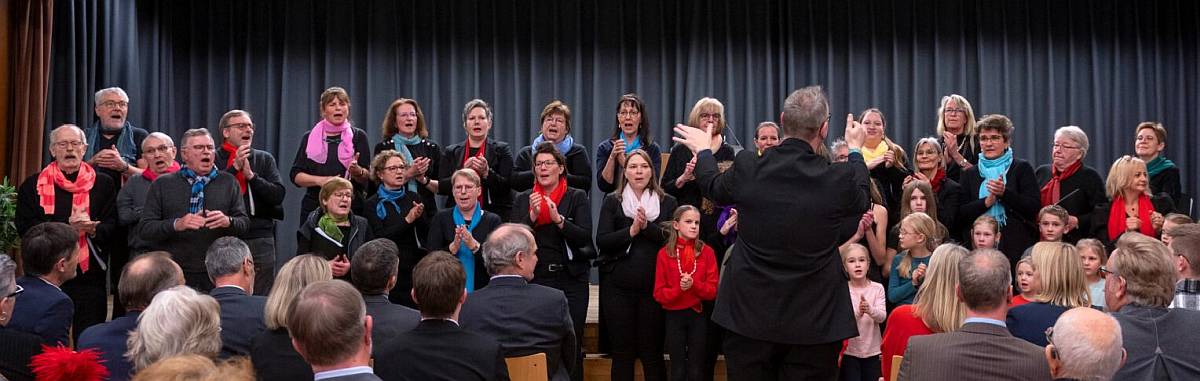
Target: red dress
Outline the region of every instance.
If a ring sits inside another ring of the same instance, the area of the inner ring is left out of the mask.
[[[1029,300],[1023,297],[1023,295],[1018,295],[1013,298],[1012,303],[1009,307],[1010,309],[1030,302]]]
[[[882,375],[885,380],[890,381],[890,371],[892,363],[892,355],[898,355],[903,356],[909,340],[913,336],[934,334],[919,317],[915,316],[915,305],[903,305],[893,310],[887,319],[886,328],[881,345],[881,357]]]
[[[690,308],[698,312],[702,312],[701,301],[707,301],[715,299],[718,281],[715,255],[711,247],[704,245],[698,258],[694,254],[694,241],[685,244],[681,239],[677,245],[681,246],[680,254],[678,260],[667,255],[666,246],[657,253],[655,283],[653,294],[654,299],[660,303],[665,310],[680,310]],[[694,267],[693,286],[685,292],[680,288],[681,268],[686,272],[691,272]]]

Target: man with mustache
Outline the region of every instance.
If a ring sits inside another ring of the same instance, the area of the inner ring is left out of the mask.
[[[254,295],[266,295],[273,285],[276,252],[275,241],[275,221],[284,219],[282,204],[286,193],[274,157],[268,152],[251,147],[256,127],[247,111],[232,110],[225,113],[218,123],[224,142],[216,152],[216,167],[235,176],[249,220],[246,232],[240,238],[248,245],[253,256],[255,270]]]
[[[142,216],[136,231],[149,242],[152,249],[170,252],[174,261],[184,270],[185,284],[203,293],[209,292],[214,286],[208,276],[204,261],[208,247],[218,238],[226,236],[238,236],[246,232],[248,218],[245,213],[236,176],[216,169],[214,164],[216,147],[207,129],[199,128],[185,131],[183,138],[182,155],[184,166],[177,172],[158,177],[151,185],[147,194]]]
[[[60,222],[70,224],[78,233],[76,240],[77,248],[78,276],[61,284],[61,289],[75,302],[73,325],[76,336],[89,326],[103,322],[107,316],[106,295],[106,280],[110,254],[105,239],[119,235],[112,233],[117,230],[116,195],[116,181],[82,160],[89,144],[84,132],[75,125],[67,124],[54,129],[50,134],[49,150],[54,160],[41,171],[26,179],[18,191],[15,221],[18,233],[23,235],[33,227],[43,222]]]
[[[99,90],[95,95],[95,113],[98,120],[84,132],[91,143],[83,157],[89,164],[118,182],[117,187],[120,188],[120,179],[139,175],[143,171],[138,160],[142,154],[142,141],[149,135],[146,130],[134,126],[127,120],[129,103],[129,98],[125,91],[117,86]]]
[[[142,143],[143,157],[146,161],[147,167],[140,175],[130,177],[117,195],[119,225],[130,229],[132,234],[128,234],[127,242],[130,254],[134,255],[150,251],[150,244],[134,229],[140,220],[148,191],[153,181],[160,176],[178,171],[181,167],[175,159],[176,155],[176,147],[173,140],[169,135],[160,132],[156,132],[147,136]]]

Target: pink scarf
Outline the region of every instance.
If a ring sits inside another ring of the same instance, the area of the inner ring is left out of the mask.
[[[80,210],[90,215],[90,191],[95,184],[96,174],[95,170],[85,162],[81,163],[76,180],[69,181],[58,167],[57,162],[53,162],[40,172],[37,180],[36,187],[39,198],[39,205],[43,208],[45,215],[53,215],[55,211],[55,188],[58,187],[72,194],[72,210]],[[78,250],[79,265],[82,271],[87,272],[89,265],[89,251],[85,233],[79,231],[78,244]]]
[[[326,163],[328,158],[327,145],[325,140],[327,133],[334,132],[341,134],[341,142],[339,143],[337,155],[338,159],[348,171],[355,154],[353,143],[353,130],[349,121],[345,122],[339,125],[335,125],[323,119],[316,124],[309,134],[306,149],[306,153],[307,157],[317,163]]]

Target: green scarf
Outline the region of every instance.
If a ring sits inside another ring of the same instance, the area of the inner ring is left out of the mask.
[[[1170,168],[1175,167],[1175,164],[1170,160],[1161,155],[1159,155],[1154,159],[1146,163],[1147,167],[1148,176],[1153,177],[1165,170]]]
[[[318,227],[328,236],[339,242],[343,240],[344,236],[341,230],[338,226],[339,223],[344,223],[349,219],[349,215],[339,218],[335,217],[328,213],[323,213],[323,214],[318,221]]]

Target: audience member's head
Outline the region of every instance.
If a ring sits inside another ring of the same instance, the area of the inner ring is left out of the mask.
[[[253,286],[255,277],[253,257],[247,244],[237,237],[221,237],[214,241],[208,248],[205,259],[205,266],[209,277],[216,287],[231,285],[242,288],[248,294],[254,294]]]
[[[1012,297],[1011,282],[1011,273],[1009,261],[1000,251],[992,249],[980,249],[972,252],[963,258],[958,265],[959,274],[958,296],[967,309],[968,313],[997,313],[1003,317],[1008,304]]]
[[[538,259],[536,253],[537,248],[535,240],[529,228],[524,225],[508,223],[500,226],[489,235],[482,249],[484,262],[490,274],[495,275],[519,275],[528,280],[533,278]]]
[[[1106,307],[1112,311],[1118,311],[1126,304],[1134,304],[1155,308],[1167,308],[1172,301],[1177,277],[1177,269],[1166,246],[1159,241],[1136,232],[1127,232],[1118,239],[1117,247],[1111,254],[1103,271],[1106,277],[1105,291]]]
[[[423,318],[456,318],[459,310],[466,297],[465,284],[465,272],[459,260],[447,252],[436,251],[428,254],[416,265],[413,271],[413,285],[412,296],[414,301],[418,306]]]
[[[364,301],[357,290],[349,284],[340,280],[327,280],[313,283],[305,287],[296,299],[293,312],[287,319],[289,330],[293,345],[297,351],[313,368],[314,372],[344,368],[352,366],[365,366],[369,361],[372,346],[370,332],[372,323],[371,319],[366,313]]]
[[[952,244],[942,244],[934,250],[927,269],[925,279],[914,300],[914,306],[916,313],[931,331],[938,332],[951,332],[959,329],[965,316],[965,309],[962,303],[957,298],[955,289],[959,278],[959,262],[969,253],[964,247]]]
[[[170,257],[170,253],[158,251],[143,254],[136,257],[127,264],[122,272],[118,289],[119,298],[128,311],[139,311],[146,308],[157,294],[165,290],[184,284],[184,278],[181,268]]]
[[[20,295],[16,295],[17,287],[15,280],[15,274],[16,264],[6,254],[0,254],[0,327],[6,326],[8,322],[11,318],[16,299]]]
[[[169,357],[158,361],[143,369],[133,376],[133,381],[252,381],[256,378],[249,357],[240,357],[216,363],[208,357],[192,354]]]
[[[1173,238],[1169,247],[1176,257],[1177,267],[1180,278],[1193,278],[1200,277],[1200,270],[1196,270],[1196,266],[1200,266],[1200,224],[1192,223],[1178,225],[1170,229],[1169,233]]]
[[[828,152],[829,160],[832,162],[844,162],[848,161],[849,150],[847,141],[841,139],[837,139],[830,144],[830,148]]]
[[[46,222],[36,225],[28,230],[21,240],[21,250],[25,274],[33,276],[39,276],[49,281],[60,285],[76,276],[78,244],[78,234],[76,229],[64,223],[56,222]]]
[[[220,308],[216,300],[209,296],[201,294],[186,286],[177,286],[156,294],[151,303],[138,318],[137,329],[129,334],[128,349],[125,356],[137,371],[161,359],[173,356],[187,354],[197,354],[214,359],[221,349],[220,326]]]
[[[1124,363],[1126,354],[1123,347],[1121,327],[1112,316],[1089,307],[1076,307],[1062,314],[1047,335],[1049,343],[1044,350],[1054,379],[1094,380],[1098,381],[1109,380]]]
[[[326,259],[313,255],[307,254],[294,257],[285,263],[277,274],[275,281],[265,303],[264,316],[264,323],[268,329],[273,330],[287,327],[287,319],[291,314],[296,296],[309,284],[332,279],[332,271]]]
[[[1162,242],[1170,247],[1174,236],[1170,232],[1175,227],[1181,225],[1194,223],[1194,221],[1188,216],[1184,214],[1174,213],[1169,213],[1164,218],[1163,224],[1161,228],[1161,238]]]
[[[399,262],[399,250],[396,244],[387,238],[379,238],[367,242],[358,249],[351,261],[351,278],[356,288],[364,295],[380,295],[387,294],[396,285]]]
[[[1031,253],[1032,265],[1035,273],[1034,278],[1038,301],[1045,302],[1052,305],[1071,308],[1076,307],[1086,307],[1091,305],[1090,297],[1080,256],[1074,246],[1063,242],[1039,242],[1033,246]]]

